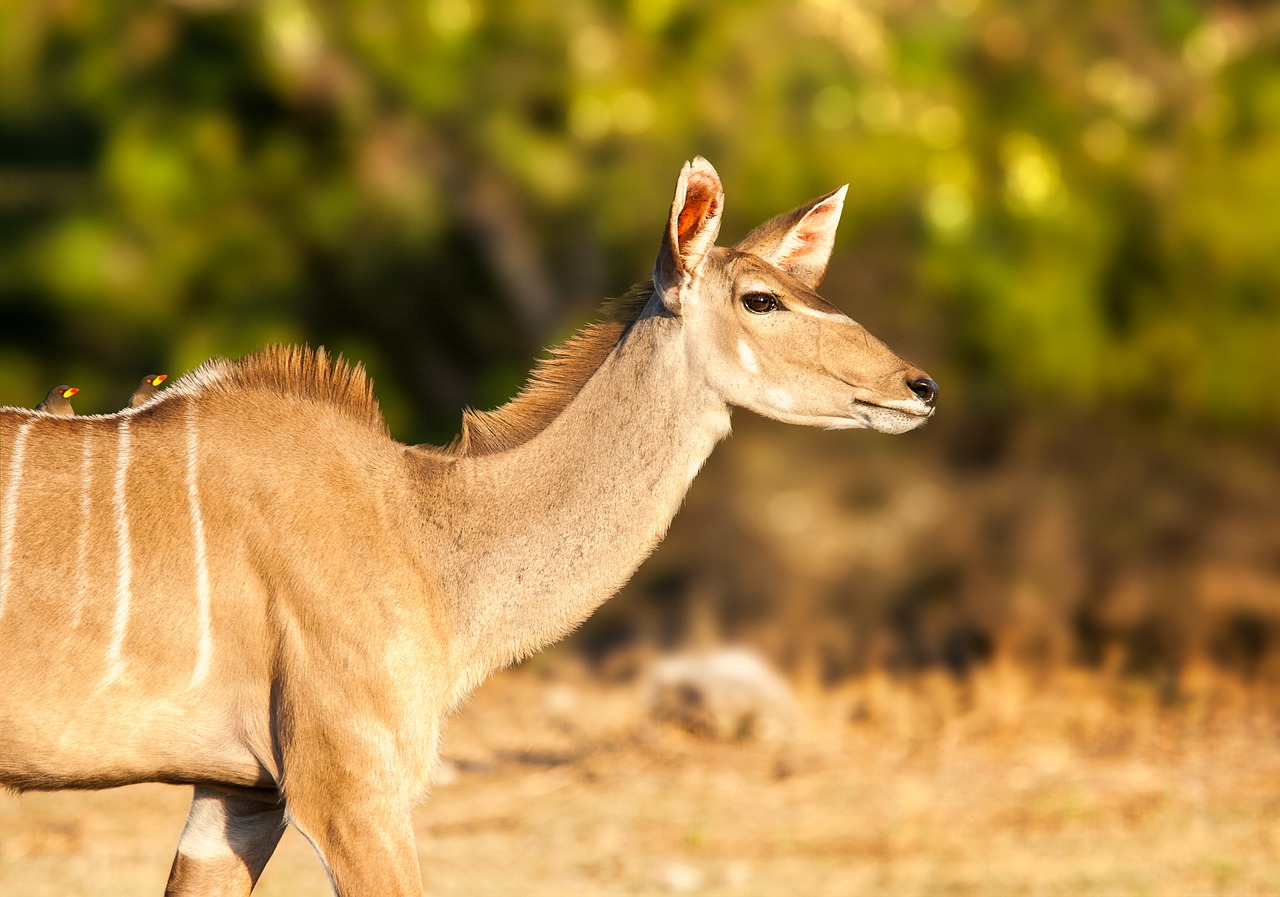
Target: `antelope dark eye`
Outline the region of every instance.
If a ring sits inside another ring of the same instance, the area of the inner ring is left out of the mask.
[[[744,294],[741,299],[743,306],[749,311],[756,314],[764,314],[779,310],[781,306],[776,296],[770,293],[757,292]]]

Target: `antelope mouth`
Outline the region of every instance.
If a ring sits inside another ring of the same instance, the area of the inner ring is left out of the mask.
[[[890,412],[923,419],[931,418],[936,409],[925,405],[923,412],[910,407],[905,407],[895,404],[884,404],[862,399],[854,398],[853,404],[864,408]]]
[[[863,399],[855,399],[852,404],[853,420],[858,421],[855,425],[889,434],[901,434],[921,427],[931,418],[935,409],[922,403],[881,403]]]

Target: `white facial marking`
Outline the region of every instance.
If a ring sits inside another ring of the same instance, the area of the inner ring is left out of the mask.
[[[71,627],[75,629],[79,626],[88,590],[89,567],[88,558],[90,546],[91,507],[93,472],[93,445],[92,430],[86,426],[82,442],[82,455],[80,477],[80,535],[77,562],[77,578],[76,597],[72,615]]]
[[[113,494],[113,508],[118,560],[116,599],[116,606],[111,643],[108,650],[108,666],[107,683],[115,681],[123,673],[124,663],[122,655],[125,636],[127,629],[131,599],[132,577],[126,489],[128,468],[130,461],[131,439],[129,428],[130,418],[126,416],[119,419],[117,432],[118,444]]]
[[[3,504],[0,516],[0,617],[4,613],[8,590],[10,585],[10,574],[18,513],[19,488],[22,480],[22,471],[24,463],[27,435],[35,420],[29,420],[20,426],[14,438],[13,450],[8,473],[8,481],[3,492]]]
[[[848,323],[852,323],[852,320],[846,315],[842,313],[834,313],[821,311],[797,302],[793,305],[788,305],[788,310],[807,317],[833,322]]]
[[[745,340],[740,339],[737,345],[738,357],[743,368],[750,374],[758,374],[760,370],[756,356]]]
[[[794,398],[790,392],[781,388],[773,388],[768,391],[767,396],[770,401],[778,408],[784,410],[789,410],[794,407],[795,402]]]
[[[931,416],[932,412],[931,408],[918,398],[910,398],[912,399],[890,400],[879,402],[880,405],[887,408],[904,411],[911,414]]]
[[[197,471],[198,437],[195,402],[189,402],[186,424],[186,485],[192,522],[199,635],[198,655],[191,682],[193,686],[203,682],[208,674],[212,649],[212,640],[210,622],[210,589],[204,527],[199,497]]]

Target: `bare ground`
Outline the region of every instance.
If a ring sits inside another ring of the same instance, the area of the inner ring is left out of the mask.
[[[679,892],[722,895],[1280,895],[1280,694],[1202,673],[1185,676],[1175,699],[1144,686],[1067,672],[1039,679],[998,667],[982,671],[964,686],[938,675],[900,681],[874,674],[839,689],[802,695],[803,722],[787,743],[711,742],[646,720],[640,686],[603,683],[567,662],[545,663],[497,676],[453,722],[445,739],[445,764],[434,795],[415,815],[427,891],[442,895],[610,895]],[[0,796],[0,895],[159,895],[185,814],[187,789],[144,786],[91,794]],[[328,894],[327,878],[311,848],[291,830],[255,892],[265,895]]]

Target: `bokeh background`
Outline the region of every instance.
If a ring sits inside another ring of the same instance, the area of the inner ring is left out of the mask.
[[[447,442],[464,406],[492,407],[515,393],[534,358],[650,269],[679,165],[696,153],[716,164],[727,187],[725,239],[840,183],[852,183],[825,294],[935,376],[943,392],[935,425],[897,440],[870,434],[800,434],[738,414],[739,437],[719,451],[657,563],[585,630],[578,645],[602,653],[627,642],[768,629],[780,660],[830,679],[874,664],[967,666],[1008,650],[1039,661],[1119,664],[1175,686],[1178,669],[1197,657],[1251,676],[1276,669],[1280,640],[1280,10],[1268,3],[1001,3],[994,0],[560,3],[441,0],[413,4],[266,2],[107,3],[53,0],[0,9],[0,402],[33,405],[56,383],[78,385],[81,413],[115,410],[144,372],[183,373],[211,355],[235,356],[270,341],[324,344],[366,364],[397,439]]]
[[[428,0],[412,3],[197,0],[139,3],[50,0],[0,5],[0,404],[34,405],[56,383],[76,384],[81,413],[114,411],[145,372],[183,373],[211,355],[235,356],[270,341],[321,343],[367,365],[394,435],[405,442],[448,442],[464,406],[493,407],[517,391],[534,358],[649,271],[681,162],[701,153],[717,166],[726,187],[725,242],[764,219],[848,181],[851,185],[824,295],[933,375],[942,389],[935,422],[908,436],[800,431],[737,413],[734,435],[711,459],[665,543],[631,583],[562,648],[607,681],[628,681],[654,651],[732,641],[751,645],[799,685],[833,688],[871,676],[969,678],[998,667],[1034,681],[1075,670],[1174,708],[1210,681],[1272,691],[1280,678],[1280,10],[1269,2],[928,0],[615,0]]]

